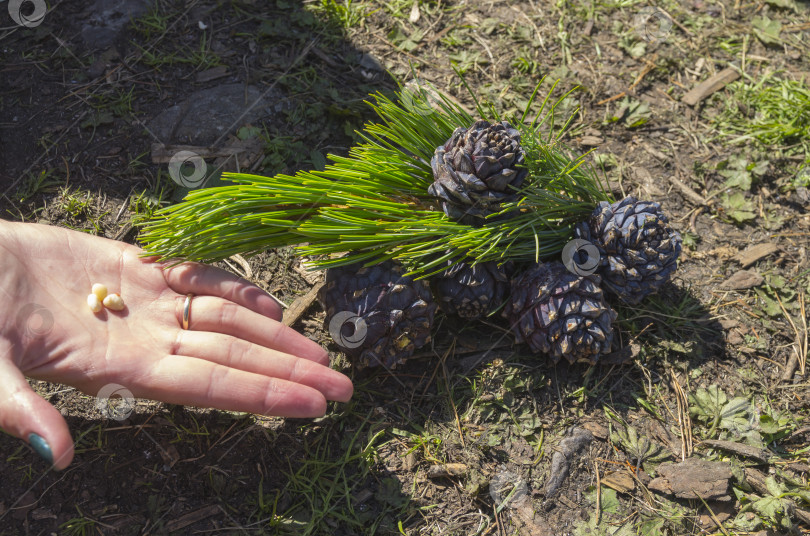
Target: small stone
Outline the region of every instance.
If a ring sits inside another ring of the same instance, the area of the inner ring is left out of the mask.
[[[738,329],[732,329],[728,334],[727,338],[727,342],[732,345],[735,346],[742,344],[745,340]]]
[[[740,270],[727,279],[717,287],[724,290],[746,290],[761,285],[765,279],[759,274],[752,270]]]
[[[101,59],[97,59],[88,69],[88,76],[91,78],[96,78],[101,77],[105,73],[106,67],[106,62]]]
[[[720,319],[719,322],[722,328],[727,330],[738,326],[739,325],[739,321],[735,319]]]
[[[360,58],[359,64],[363,68],[367,70],[382,72],[385,71],[380,61],[373,55],[369,53],[364,53]]]
[[[97,0],[86,12],[82,19],[83,23],[81,34],[84,41],[89,47],[102,49],[110,46],[124,32],[127,25],[148,11],[151,4],[148,0]]]
[[[164,110],[150,121],[147,126],[149,131],[167,144],[218,145],[223,142],[229,133],[235,132],[238,127],[250,123],[255,123],[265,118],[274,116],[286,106],[283,93],[279,89],[263,90],[256,86],[246,86],[240,83],[230,83],[196,91],[190,95],[186,100]]]
[[[467,473],[468,468],[466,464],[456,463],[446,463],[448,464],[432,465],[428,470],[426,475],[430,478],[454,477],[463,476]]]

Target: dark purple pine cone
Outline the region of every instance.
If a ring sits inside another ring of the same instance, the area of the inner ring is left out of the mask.
[[[457,263],[449,268],[444,272],[431,278],[431,285],[440,307],[446,314],[454,314],[466,319],[476,319],[483,318],[503,304],[509,292],[509,278],[512,272],[512,263],[508,262],[501,266],[495,261],[478,263],[474,265],[462,262]]]
[[[576,235],[593,243],[600,250],[601,260],[597,272],[602,278],[604,287],[629,305],[637,304],[648,295],[657,292],[670,277],[677,267],[677,260],[681,252],[682,242],[680,234],[670,227],[667,216],[663,214],[659,203],[640,201],[631,196],[612,204],[602,201],[588,220],[576,226]]]
[[[392,368],[408,359],[416,350],[429,342],[434,315],[437,305],[433,300],[428,282],[404,276],[405,268],[394,261],[387,261],[376,266],[364,267],[358,264],[326,269],[325,285],[320,289],[318,297],[326,312],[325,327],[339,347],[359,366],[383,366]]]
[[[613,334],[612,324],[617,315],[604,300],[598,275],[579,276],[568,271],[562,263],[554,261],[535,265],[512,281],[511,296],[504,313],[510,324],[518,342],[526,342],[534,352],[545,353],[556,363],[564,356],[571,363],[583,358],[594,364],[601,354],[610,352]]]
[[[517,200],[516,190],[521,186],[528,172],[522,165],[525,157],[524,152],[520,145],[520,132],[505,121],[493,124],[483,120],[475,122],[470,128],[457,128],[450,139],[443,145],[437,148],[431,162],[435,182],[427,189],[429,193],[441,199],[442,210],[452,219],[470,225],[481,225],[486,216],[501,211],[501,203]]]

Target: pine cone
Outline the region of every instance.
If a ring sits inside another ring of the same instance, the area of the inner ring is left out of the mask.
[[[403,276],[405,268],[391,260],[375,266],[363,267],[358,264],[327,269],[325,277],[325,283],[319,292],[318,297],[326,312],[325,327],[340,348],[360,366],[383,366],[392,368],[408,359],[416,350],[430,341],[430,333],[437,304],[433,301],[428,283],[423,280],[415,281],[410,277]]]
[[[556,363],[564,356],[571,363],[583,358],[595,364],[601,354],[610,352],[613,337],[612,324],[617,315],[604,300],[598,275],[580,276],[570,273],[561,262],[550,262],[536,265],[512,281],[511,296],[504,312],[519,342],[527,342],[534,352],[545,353]]]
[[[508,294],[509,288],[509,277],[512,271],[512,263],[508,262],[501,266],[495,261],[479,263],[474,265],[462,262],[456,263],[442,273],[431,278],[431,285],[440,307],[446,314],[454,314],[466,319],[476,319],[484,317],[501,305]]]
[[[525,155],[520,145],[520,133],[505,121],[493,124],[482,120],[475,122],[469,129],[457,128],[450,139],[442,146],[437,148],[431,161],[435,181],[428,189],[429,193],[441,199],[442,208],[446,215],[452,219],[470,225],[481,225],[486,216],[502,210],[499,204],[517,199],[516,189],[520,187],[529,170],[522,167]]]
[[[639,201],[631,196],[613,204],[602,201],[587,221],[577,226],[576,231],[577,236],[593,243],[599,250],[602,257],[597,272],[602,277],[605,288],[630,305],[638,304],[647,295],[657,292],[674,272],[681,249],[681,236],[669,226],[667,217],[661,212],[659,203]]]

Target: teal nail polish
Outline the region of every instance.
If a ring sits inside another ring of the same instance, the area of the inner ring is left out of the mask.
[[[31,433],[28,437],[29,443],[35,452],[50,464],[53,464],[53,454],[51,448],[45,439],[36,433]]]

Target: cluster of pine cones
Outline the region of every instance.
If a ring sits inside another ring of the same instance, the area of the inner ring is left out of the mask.
[[[574,228],[577,239],[591,243],[590,252],[598,251],[598,259],[572,257],[565,263],[554,261],[519,267],[512,262],[455,263],[435,277],[417,280],[405,274],[406,270],[392,260],[369,268],[360,264],[328,269],[319,298],[326,311],[326,327],[337,344],[357,365],[394,367],[412,356],[415,350],[429,342],[436,309],[469,320],[479,319],[500,310],[518,341],[526,343],[535,352],[545,354],[556,363],[563,357],[570,362],[585,360],[595,364],[601,355],[611,351],[616,314],[603,296],[603,289],[628,305],[638,304],[644,297],[657,291],[674,272],[681,249],[681,236],[671,228],[658,203],[639,201],[629,196],[617,203],[600,202],[588,220]],[[458,128],[444,145],[437,148],[431,163],[435,180],[427,191],[438,199],[446,216],[467,225],[481,225],[486,217],[501,211],[503,203],[518,200],[520,187],[527,176],[519,132],[505,121],[493,124],[479,120],[469,128]]]

